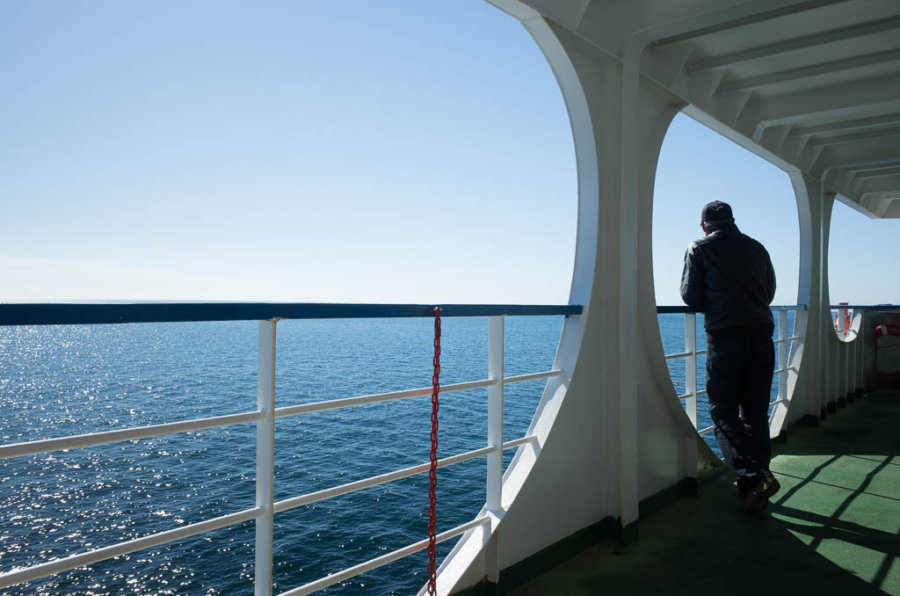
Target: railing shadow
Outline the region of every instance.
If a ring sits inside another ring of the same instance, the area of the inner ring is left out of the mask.
[[[890,591],[900,589],[897,578],[890,574],[891,566],[900,553],[900,501],[895,488],[900,485],[900,474],[897,469],[900,446],[892,431],[900,424],[900,394],[871,395],[847,408],[820,427],[799,429],[792,433],[788,443],[779,445],[771,467],[786,489],[774,499],[771,514],[775,522],[804,544],[807,549],[856,574],[876,588]]]

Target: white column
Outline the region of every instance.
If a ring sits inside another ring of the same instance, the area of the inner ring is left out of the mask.
[[[553,544],[608,517],[617,518],[628,531],[636,529],[639,499],[681,481],[688,450],[695,459],[698,440],[678,401],[673,400],[661,347],[652,353],[659,361],[646,362],[647,344],[660,344],[653,290],[651,220],[654,171],[665,131],[682,104],[639,77],[640,44],[630,49],[624,65],[617,57],[588,47],[553,21],[528,13],[520,2],[503,2],[503,7],[519,17],[544,51],[560,84],[571,119],[578,165],[579,214],[575,261],[570,302],[586,305],[583,315],[567,319],[554,366],[564,374],[547,385],[530,431],[536,439],[517,453],[505,475],[502,500],[508,507],[502,519],[501,568],[535,555],[534,544]],[[467,586],[485,577],[485,566],[481,558],[459,585]],[[640,451],[648,441],[672,456],[661,470],[649,449]],[[464,540],[450,555],[460,561],[471,541]],[[656,427],[643,429],[639,415],[642,410]]]
[[[257,424],[256,475],[256,506],[263,511],[256,521],[255,544],[255,569],[254,590],[255,596],[270,596],[272,592],[274,464],[274,420],[275,398],[276,321],[259,321],[258,338],[258,380],[257,409],[265,415]]]
[[[802,338],[797,345],[797,353],[792,360],[795,364],[799,357],[800,368],[791,401],[791,410],[787,422],[791,422],[805,415],[818,416],[829,400],[832,383],[830,352],[834,338],[833,325],[831,320],[827,273],[830,218],[834,195],[825,191],[821,181],[794,171],[791,176],[797,200],[800,229],[800,276],[797,303],[808,305],[805,315],[797,313],[801,326],[797,331]]]
[[[624,527],[638,519],[639,485],[638,437],[637,351],[638,224],[640,153],[638,128],[639,106],[639,61],[644,46],[632,40],[628,41],[622,65],[620,119],[620,133],[621,160],[619,164],[620,188],[621,195],[617,205],[619,233],[617,250],[618,264],[618,304],[619,316],[612,319],[618,330],[618,388],[619,438],[620,518]]]
[[[824,369],[828,380],[828,384],[821,398],[821,408],[827,409],[829,402],[836,401],[839,389],[837,380],[838,360],[836,346],[838,342],[831,314],[831,304],[828,267],[829,255],[830,222],[835,194],[822,187],[819,204],[820,222],[820,260],[821,264],[820,301],[822,308],[822,314],[820,320],[824,328],[822,337],[826,359]]]

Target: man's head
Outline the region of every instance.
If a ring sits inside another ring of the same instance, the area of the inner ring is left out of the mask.
[[[703,206],[701,217],[701,226],[704,232],[707,233],[708,224],[733,223],[734,219],[731,207],[726,203],[719,201],[714,201]]]

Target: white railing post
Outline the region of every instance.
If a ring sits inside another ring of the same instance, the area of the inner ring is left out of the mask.
[[[276,320],[259,321],[258,334],[258,380],[257,408],[264,416],[257,424],[256,467],[256,507],[263,511],[256,521],[255,544],[255,568],[254,591],[256,596],[270,596],[272,592],[274,491],[274,431],[275,389],[276,337]]]
[[[696,331],[696,314],[692,313],[685,313],[685,352],[688,354],[685,359],[685,378],[686,388],[685,409],[688,416],[695,428],[698,426],[697,413],[697,354]]]
[[[850,395],[853,379],[853,369],[852,365],[854,358],[854,348],[855,336],[851,340],[852,334],[852,317],[849,310],[845,310],[845,321],[851,321],[850,328],[845,331],[845,335],[844,358],[844,389],[842,397],[846,400]]]
[[[864,331],[865,315],[865,311],[862,311],[859,329],[854,341],[855,350],[854,355],[854,382],[851,389],[855,397],[857,397],[857,391],[862,389],[862,380],[863,376],[862,361],[862,335]]]
[[[841,346],[841,392],[839,396],[839,403],[845,403],[845,399],[849,392],[850,378],[850,356],[852,347],[850,343],[846,343],[850,333],[844,332],[844,342]]]
[[[488,509],[497,511],[501,509],[503,462],[503,404],[504,390],[502,381],[504,374],[504,316],[494,316],[489,318],[489,333],[488,350],[489,354],[488,375],[491,383],[488,387],[488,430],[487,445],[494,449],[487,457],[487,473],[486,504]]]
[[[778,374],[778,387],[777,400],[782,403],[786,403],[787,397],[787,356],[788,352],[787,347],[787,311],[783,310],[778,311],[778,333],[777,368],[780,372]]]
[[[491,316],[489,320],[488,357],[488,376],[491,383],[488,387],[488,429],[487,446],[492,450],[487,456],[486,509],[498,515],[502,509],[503,444],[504,354],[504,316]],[[485,571],[488,581],[499,582],[499,537],[494,537],[493,546],[485,549]],[[486,539],[488,534],[485,529]]]

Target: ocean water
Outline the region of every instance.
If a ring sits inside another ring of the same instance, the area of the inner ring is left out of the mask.
[[[250,411],[256,404],[257,323],[251,322],[0,328],[0,438],[4,444]],[[0,461],[0,507],[5,519],[0,539],[0,571],[7,571],[253,507],[255,499],[255,425],[247,424]],[[278,407],[431,385],[432,320],[426,319],[357,320],[283,321],[278,324],[276,393]],[[429,443],[431,398],[424,397],[276,420],[275,498],[279,500],[427,461]],[[274,572],[276,594],[424,538],[427,526],[427,475],[421,475],[278,514],[275,518]],[[8,589],[7,594],[228,594],[252,594],[254,525],[250,522],[128,555]],[[443,319],[441,384],[448,384],[487,377],[487,318],[447,318]],[[553,363],[563,317],[507,317],[506,322],[506,376],[548,370]],[[486,438],[487,396],[485,389],[442,395],[438,457],[482,447]],[[439,470],[438,531],[471,520],[484,502],[485,462],[482,458]],[[328,589],[327,593],[411,594],[425,582],[426,554],[422,552]],[[524,435],[545,385],[543,380],[506,386],[504,436],[507,440]],[[665,353],[684,350],[684,315],[659,315]],[[684,392],[684,360],[668,362],[677,393]],[[705,403],[699,403],[699,426],[709,425]],[[698,385],[704,386],[704,361],[698,358]],[[453,547],[451,541],[437,547],[439,560]]]

